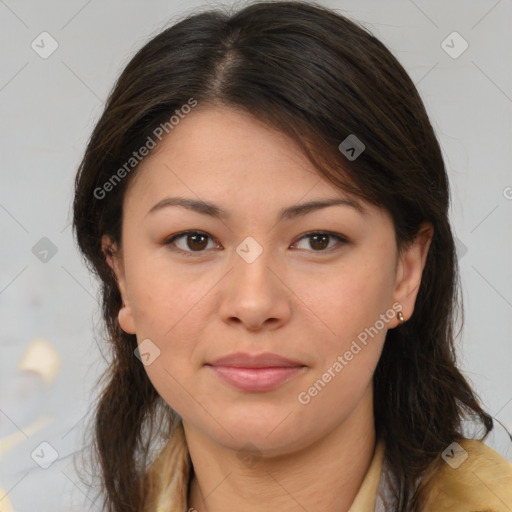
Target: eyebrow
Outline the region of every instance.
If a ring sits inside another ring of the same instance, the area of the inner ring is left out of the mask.
[[[366,209],[358,202],[348,198],[344,199],[340,198],[327,198],[329,199],[315,200],[283,208],[278,213],[278,221],[287,220],[303,216],[311,212],[328,207],[335,206],[347,206],[354,209],[363,215],[367,213]],[[228,212],[216,204],[206,201],[180,197],[166,197],[161,200],[152,207],[145,216],[171,206],[180,206],[197,213],[217,218],[229,219],[231,216]]]

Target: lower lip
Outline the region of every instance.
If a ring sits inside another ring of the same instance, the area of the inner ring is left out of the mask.
[[[256,368],[244,368],[225,366],[215,366],[207,365],[222,379],[228,383],[244,391],[253,392],[269,391],[273,389],[295,376],[305,368],[304,366],[296,367],[278,367]]]

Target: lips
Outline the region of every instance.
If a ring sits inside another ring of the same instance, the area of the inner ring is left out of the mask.
[[[235,353],[218,359],[211,363],[207,364],[221,380],[240,390],[248,392],[258,392],[269,391],[289,380],[296,375],[303,372],[308,367],[300,362],[274,354],[267,353],[254,355],[241,353]]]
[[[255,354],[242,353],[238,352],[222,357],[208,364],[215,366],[226,366],[242,368],[275,368],[298,367],[306,366],[301,362],[271,353]]]

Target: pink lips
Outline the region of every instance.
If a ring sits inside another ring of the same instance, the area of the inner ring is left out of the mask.
[[[253,355],[240,353],[236,353],[219,359],[207,365],[222,379],[226,382],[244,391],[252,392],[259,391],[268,391],[278,386],[291,378],[303,370],[306,366],[299,362],[295,361],[273,354],[265,354]]]

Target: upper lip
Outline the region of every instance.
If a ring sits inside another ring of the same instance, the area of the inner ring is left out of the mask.
[[[303,363],[271,353],[254,354],[242,353],[234,353],[223,357],[219,358],[214,361],[206,364],[217,366],[228,366],[244,368],[258,368],[281,367],[292,367],[305,366]]]

